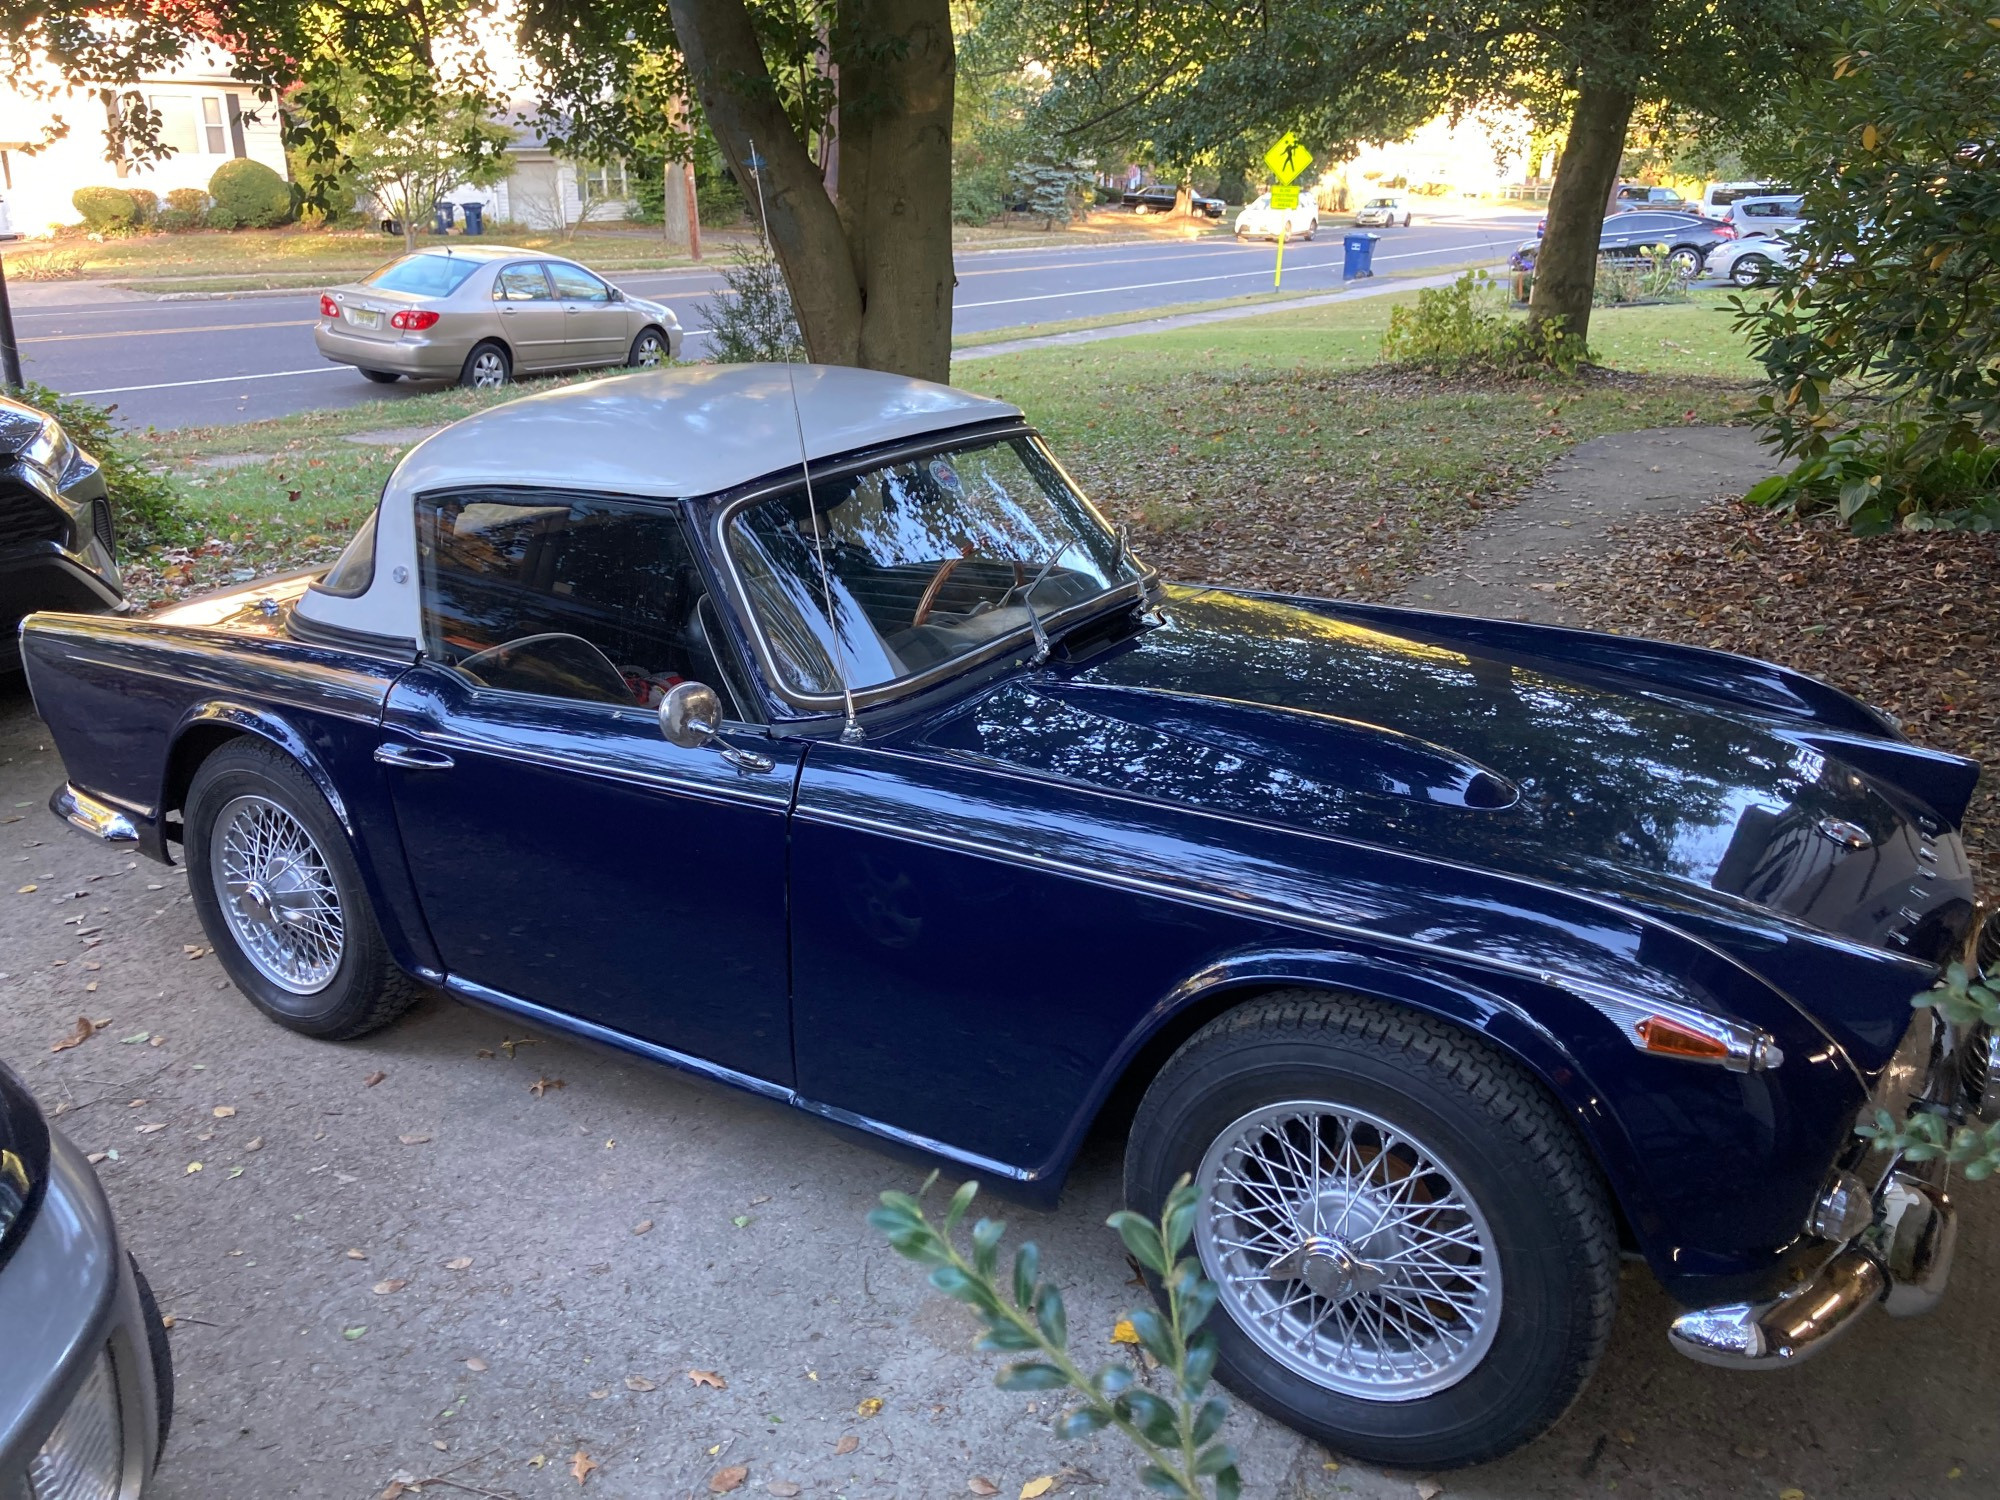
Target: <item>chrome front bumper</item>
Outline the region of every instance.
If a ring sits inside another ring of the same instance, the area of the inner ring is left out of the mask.
[[[1912,1316],[1930,1311],[1943,1296],[1955,1247],[1956,1211],[1943,1187],[1943,1167],[1927,1163],[1891,1171],[1875,1192],[1873,1223],[1833,1255],[1810,1280],[1771,1302],[1730,1304],[1687,1312],[1673,1321],[1668,1338],[1677,1351],[1700,1362],[1730,1369],[1774,1369],[1796,1364],[1827,1347],[1878,1302],[1890,1316]]]
[[[109,843],[127,843],[139,841],[137,829],[125,814],[81,791],[72,784],[64,783],[52,794],[49,805],[51,812],[72,826]]]

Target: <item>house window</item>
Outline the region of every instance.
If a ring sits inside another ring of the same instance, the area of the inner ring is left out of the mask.
[[[219,96],[157,95],[148,96],[149,107],[160,116],[159,141],[177,154],[204,154],[222,156],[230,154],[223,102]]]
[[[589,164],[585,168],[585,194],[590,201],[618,200],[629,196],[625,165],[621,159],[606,163]]]

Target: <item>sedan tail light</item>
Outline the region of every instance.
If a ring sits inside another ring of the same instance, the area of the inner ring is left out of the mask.
[[[420,331],[430,328],[439,321],[440,314],[431,310],[405,310],[393,314],[390,319],[390,326],[395,329],[409,331]]]
[[[320,299],[320,312],[322,316],[335,319],[339,318],[341,314],[340,305],[329,295],[323,294]]]
[[[1735,239],[1738,235],[1738,231],[1733,224],[1724,223],[1716,225],[1714,232],[1719,239]]]

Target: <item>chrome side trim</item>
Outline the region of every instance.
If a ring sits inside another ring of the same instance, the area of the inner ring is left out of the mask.
[[[795,820],[842,827],[1037,868],[1106,885],[1391,948],[1445,958],[1472,967],[1521,977],[1564,990],[1606,1015],[1634,1047],[1645,1046],[1633,1028],[1639,1018],[1664,1014],[1726,1041],[1733,1049],[1729,1066],[1736,1071],[1776,1067],[1783,1062],[1783,1053],[1767,1034],[1688,1003],[1629,996],[1600,984],[1537,966],[1374,930],[1299,910],[1104,868],[1087,867],[1021,849],[927,830],[915,830],[858,815],[800,807]],[[1623,1020],[1614,1007],[1632,1012],[1633,1020]]]
[[[65,783],[52,794],[49,805],[52,812],[73,826],[108,843],[136,843],[139,837],[136,827],[126,815],[81,791],[72,784]]]
[[[561,770],[627,785],[639,785],[723,803],[751,805],[781,812],[788,807],[792,793],[789,785],[773,784],[778,790],[759,789],[756,783],[710,781],[675,777],[634,767],[611,767],[554,752],[482,740],[475,737],[420,729],[412,723],[398,721],[382,726],[393,732],[409,735],[424,745],[449,747],[463,752],[520,760],[550,769]],[[756,733],[755,726],[743,726]]]

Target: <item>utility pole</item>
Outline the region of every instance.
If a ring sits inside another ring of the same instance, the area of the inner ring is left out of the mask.
[[[4,373],[5,385],[16,392],[24,389],[24,380],[12,315],[10,298],[5,277],[4,259],[0,259],[0,372]]]

